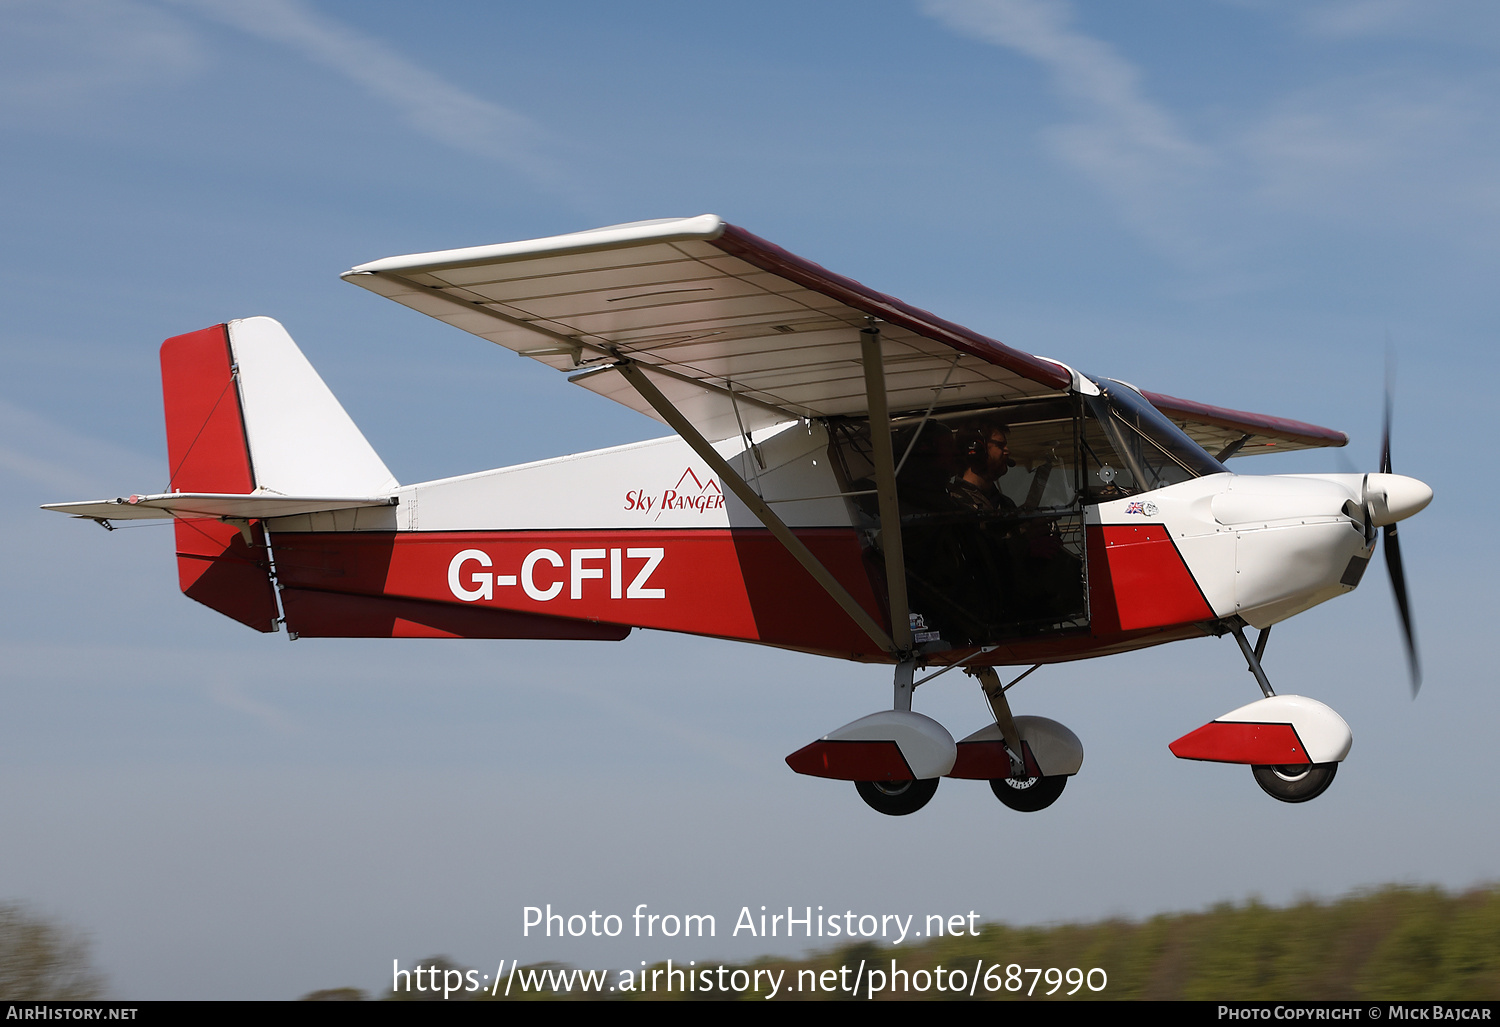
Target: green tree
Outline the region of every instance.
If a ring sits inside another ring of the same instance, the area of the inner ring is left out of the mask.
[[[90,964],[87,941],[69,929],[46,921],[13,904],[0,904],[0,1000],[80,1000],[99,997],[104,981]]]

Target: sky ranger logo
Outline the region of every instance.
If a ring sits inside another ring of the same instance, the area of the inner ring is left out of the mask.
[[[693,510],[700,514],[723,509],[725,498],[715,478],[705,475],[706,483],[698,477],[689,466],[673,487],[666,489],[659,495],[652,495],[642,488],[626,492],[624,507],[625,511],[656,512],[655,519],[659,519],[663,512],[670,510],[678,511]]]

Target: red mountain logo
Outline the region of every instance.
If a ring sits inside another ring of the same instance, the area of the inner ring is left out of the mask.
[[[655,512],[657,520],[665,511],[695,511],[701,514],[724,508],[724,496],[717,481],[706,474],[702,479],[688,466],[673,486],[654,494],[644,489],[629,490],[625,496],[624,509],[628,511]]]

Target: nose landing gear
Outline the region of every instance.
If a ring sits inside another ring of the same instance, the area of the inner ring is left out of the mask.
[[[1269,795],[1282,802],[1302,803],[1320,796],[1332,782],[1339,763],[1346,757],[1352,744],[1352,733],[1339,715],[1326,705],[1302,696],[1275,694],[1260,663],[1270,628],[1263,629],[1253,649],[1246,640],[1241,621],[1224,624],[1238,644],[1265,698],[1226,714],[1171,743],[1169,749],[1179,758],[1250,765],[1257,784]]]

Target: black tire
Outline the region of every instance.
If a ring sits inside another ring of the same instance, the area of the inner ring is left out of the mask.
[[[1283,802],[1294,803],[1306,802],[1322,794],[1333,781],[1338,766],[1337,762],[1318,764],[1286,765],[1281,766],[1257,765],[1252,767],[1255,780],[1266,793]]]
[[[902,816],[911,814],[923,808],[936,792],[940,778],[921,780],[893,781],[856,781],[855,785],[861,798],[873,809],[888,816]]]
[[[1065,776],[1037,777],[1018,780],[1010,778],[991,779],[990,786],[996,797],[1009,808],[1023,812],[1034,812],[1048,808],[1062,793],[1069,777]]]

